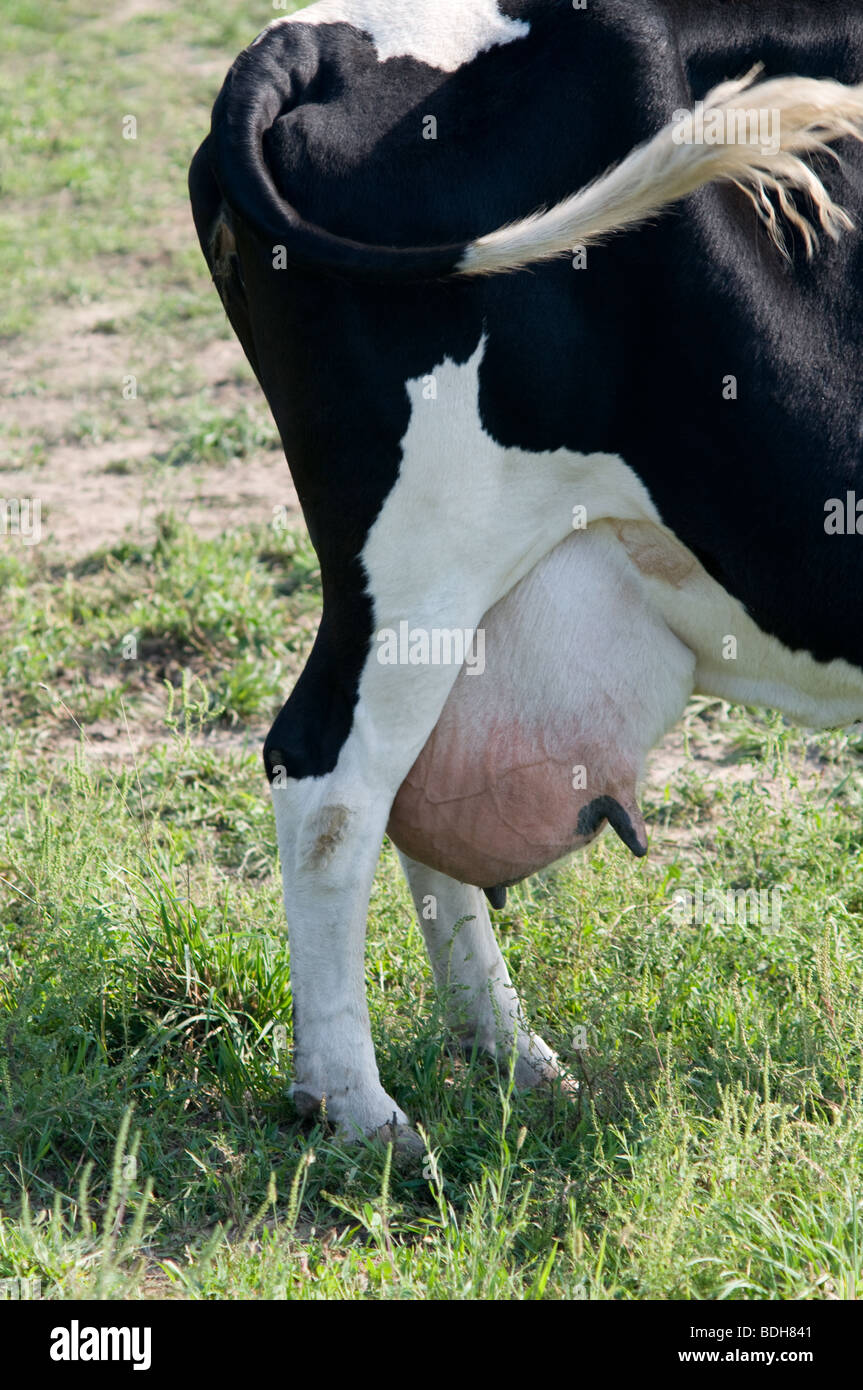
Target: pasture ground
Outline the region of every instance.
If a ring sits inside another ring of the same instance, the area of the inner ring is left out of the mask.
[[[653,759],[645,796],[652,852],[639,864],[610,836],[581,859],[515,889],[497,921],[505,952],[534,1023],[582,1081],[578,1098],[513,1094],[506,1072],[451,1055],[408,896],[389,846],[382,853],[369,920],[368,969],[373,1026],[384,1082],[423,1128],[430,1154],[423,1168],[402,1168],[376,1145],[349,1147],[299,1123],[289,1099],[290,982],[271,813],[259,757],[261,738],[308,650],[319,606],[319,578],[272,425],[200,259],[187,206],[185,173],[226,66],[273,14],[261,1],[200,0],[194,11],[155,0],[70,0],[62,7],[10,0],[3,19],[8,64],[0,77],[2,341],[0,495],[42,500],[42,542],[0,537],[0,741],[0,1279],[37,1278],[47,1298],[841,1299],[863,1288],[863,833],[860,734],[811,735],[714,701],[698,701]],[[675,921],[673,892],[780,889],[780,922]],[[136,115],[137,139],[123,139],[123,117]]]

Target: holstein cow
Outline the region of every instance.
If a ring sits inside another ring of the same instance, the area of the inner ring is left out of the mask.
[[[197,231],[224,305],[274,414],[322,571],[323,617],[309,661],[265,742],[289,925],[295,1020],[295,1100],[304,1113],[321,1106],[344,1134],[400,1131],[408,1119],[379,1081],[364,990],[364,940],[369,889],[386,827],[400,850],[437,976],[461,1039],[493,1054],[516,1047],[516,1081],[527,1086],[559,1075],[557,1057],[528,1027],[492,932],[483,891],[499,906],[507,885],[590,840],[607,821],[637,855],[647,848],[635,790],[646,752],[679,716],[692,691],[773,707],[810,726],[845,725],[863,716],[863,558],[854,492],[861,482],[863,323],[863,169],[863,12],[846,0],[327,0],[268,27],[231,67],[189,177]]]

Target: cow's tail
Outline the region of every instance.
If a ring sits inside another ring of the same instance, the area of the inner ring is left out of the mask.
[[[315,80],[318,59],[315,34],[310,26],[280,23],[263,33],[233,64],[214,106],[207,152],[210,169],[227,207],[241,218],[276,255],[279,247],[285,263],[353,278],[418,280],[450,275],[466,253],[467,240],[448,246],[410,248],[362,243],[333,234],[303,218],[278,189],[265,158],[264,137],[279,116],[300,104]],[[214,227],[214,259],[218,261],[223,228]]]
[[[481,237],[469,246],[458,269],[461,274],[480,275],[515,270],[599,241],[645,222],[704,185],[720,181],[732,182],[748,194],[779,250],[787,254],[779,212],[800,232],[809,257],[817,249],[817,232],[811,220],[791,199],[794,191],[808,195],[824,233],[834,239],[853,225],[847,213],[837,205],[804,156],[826,151],[830,143],[848,135],[863,140],[863,86],[849,87],[831,80],[786,77],[753,84],[760,65],[741,79],[718,85],[693,112],[678,112],[671,123],[588,186],[561,203]]]
[[[863,139],[863,86],[849,87],[830,80],[789,77],[753,83],[760,69],[713,89],[695,112],[684,112],[596,180],[567,199],[472,241],[439,246],[403,247],[362,243],[333,234],[301,217],[277,187],[263,153],[265,135],[282,113],[299,104],[315,80],[317,57],[314,36],[291,23],[268,31],[236,60],[215,103],[208,148],[210,166],[225,204],[290,264],[329,273],[374,280],[415,280],[508,272],[567,253],[643,224],[701,186],[720,181],[733,182],[748,193],[779,249],[785,250],[780,213],[800,232],[810,256],[818,241],[813,221],[791,200],[795,191],[808,195],[822,229],[834,239],[852,224],[805,159],[846,135]]]

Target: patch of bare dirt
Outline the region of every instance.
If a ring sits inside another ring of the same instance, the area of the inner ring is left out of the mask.
[[[661,806],[667,789],[673,793],[688,778],[706,785],[709,794],[720,788],[729,796],[737,788],[757,787],[770,807],[776,810],[789,803],[825,795],[838,784],[847,771],[825,758],[817,744],[811,742],[790,758],[787,767],[776,771],[760,760],[754,761],[736,749],[722,726],[709,730],[695,727],[698,721],[691,718],[692,706],[684,721],[671,730],[648,756],[642,798],[650,801],[654,807]],[[709,838],[712,815],[701,816],[694,808],[690,816],[675,816],[666,824],[660,816],[650,827],[650,855],[655,859],[698,845],[704,848]]]
[[[177,467],[158,467],[158,459],[167,457],[174,441],[171,432],[153,423],[146,398],[148,363],[131,327],[141,295],[116,303],[107,301],[64,309],[52,315],[50,333],[23,339],[0,352],[0,381],[5,447],[0,455],[0,497],[40,500],[43,543],[73,560],[128,536],[145,540],[154,534],[157,515],[170,509],[205,536],[218,535],[238,524],[270,523],[276,506],[285,506],[298,526],[303,524],[287,465],[279,449],[262,449],[231,464],[199,462]],[[240,376],[243,359],[239,345],[222,338],[202,343],[193,363],[201,385],[195,393],[226,409],[260,402],[259,387]],[[125,412],[134,422],[103,439],[100,429],[106,399],[122,399],[124,379],[135,375],[138,395]]]
[[[101,719],[88,724],[83,730],[76,727],[71,719],[66,729],[45,728],[36,741],[36,747],[55,757],[59,751],[67,753],[73,745],[81,742],[86,756],[97,762],[111,765],[132,764],[151,749],[168,742],[170,737],[164,725],[161,704],[157,709],[154,702],[153,719],[147,719],[146,710],[136,709],[135,717],[127,722],[121,718]],[[267,719],[259,721],[246,721],[241,728],[218,727],[191,737],[190,741],[194,747],[212,751],[222,756],[240,756],[252,753],[259,758],[267,731],[272,721]]]

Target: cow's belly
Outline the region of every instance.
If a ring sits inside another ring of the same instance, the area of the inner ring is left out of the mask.
[[[693,687],[694,658],[648,600],[645,583],[612,525],[603,521],[574,534],[552,551],[484,617],[485,665],[483,672],[462,668],[436,726],[395,799],[388,829],[396,845],[411,857],[463,881],[486,887],[515,882],[589,842],[608,821],[636,854],[645,852],[646,838],[635,790],[647,751],[678,718]]]
[[[665,531],[641,522],[622,522],[615,528],[631,559],[643,577],[647,599],[696,658],[695,691],[759,708],[777,709],[793,722],[812,728],[841,728],[863,719],[863,671],[841,658],[821,663],[804,650],[793,651],[759,628],[743,606],[707,573],[690,552]]]

